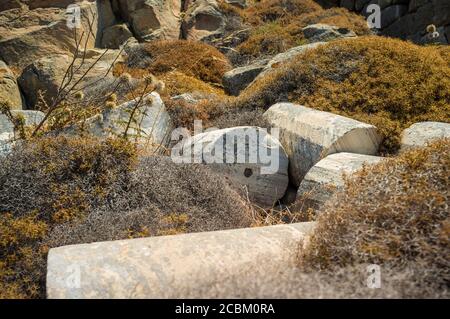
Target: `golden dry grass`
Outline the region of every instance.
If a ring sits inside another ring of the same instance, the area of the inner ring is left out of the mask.
[[[0,173],[0,187],[1,191],[0,200],[0,298],[34,298],[42,295],[42,275],[45,270],[45,258],[47,248],[39,243],[53,226],[67,222],[82,219],[90,208],[108,197],[111,185],[135,164],[135,147],[123,140],[108,140],[101,142],[96,139],[78,138],[50,137],[25,142],[27,146],[22,152],[18,152],[15,156],[2,159]]]
[[[299,25],[305,26],[318,23],[331,25],[336,26],[340,28],[346,28],[353,31],[358,35],[366,35],[370,33],[365,19],[361,15],[351,12],[344,8],[332,8],[323,10],[317,10],[313,12],[305,14],[299,17]]]
[[[245,22],[249,23],[254,26],[258,26],[268,22],[277,21],[275,20],[281,21],[285,24],[290,23],[298,17],[302,15],[322,10],[322,7],[312,0],[262,0],[250,5],[241,13]]]
[[[425,148],[416,149],[362,170],[346,181],[345,189],[329,202],[319,217],[317,226],[301,261],[303,266],[317,270],[332,269],[363,264],[379,264],[385,269],[401,271],[409,266],[416,265],[418,269],[414,282],[418,287],[432,285],[442,289],[448,289],[449,272],[450,236],[449,229],[450,176],[447,171],[450,166],[450,139],[433,142]]]
[[[203,165],[176,164],[168,157],[146,157],[137,159],[136,146],[121,138],[103,140],[89,137],[72,137],[56,136],[25,141],[6,157],[0,157],[0,298],[45,298],[46,256],[50,248],[73,244],[124,239],[187,232],[209,231],[232,228],[249,227],[251,222],[249,205],[229,184],[224,177],[215,174]]]
[[[144,44],[138,50],[143,51],[139,54],[143,55],[149,61],[145,67],[130,65],[126,66],[120,70],[115,69],[117,73],[127,72],[136,77],[140,75],[151,73],[158,76],[170,72],[177,71],[205,82],[221,86],[223,74],[231,68],[228,59],[216,49],[210,45],[199,42],[184,40],[160,40]]]
[[[159,79],[165,83],[165,93],[170,96],[178,95],[185,93],[192,93],[199,92],[207,94],[213,94],[219,96],[224,96],[224,91],[220,88],[212,85],[202,81],[192,76],[189,76],[184,73],[177,71],[173,71],[162,74]]]
[[[239,12],[244,22],[252,26],[251,34],[247,40],[242,43],[236,48],[240,54],[253,57],[257,57],[261,55],[271,55],[283,52],[290,48],[306,43],[302,30],[307,25],[319,23],[327,24],[352,30],[358,35],[365,35],[370,33],[365,19],[359,15],[342,8],[338,8],[324,9],[312,0],[288,0],[284,1],[264,0],[258,2]]]
[[[326,208],[319,217],[317,226],[308,242],[306,250],[300,249],[298,267],[282,267],[277,263],[251,266],[232,273],[224,271],[215,274],[215,281],[198,289],[187,289],[179,293],[179,297],[200,298],[389,298],[449,298],[450,265],[448,258],[450,251],[449,215],[450,179],[448,172],[450,165],[450,140],[436,142],[427,147],[411,151],[374,166],[367,167],[346,182],[346,187]],[[370,289],[367,284],[370,274],[366,268],[371,264],[377,264],[380,268],[381,281],[379,289]]]
[[[306,43],[300,28],[299,28],[294,24],[284,26],[276,22],[269,22],[253,29],[249,38],[238,46],[236,49],[241,54],[248,56],[254,57],[254,58],[265,55],[274,55],[287,50],[295,46],[301,45]]]
[[[306,106],[347,116],[377,126],[383,136],[382,152],[392,152],[398,149],[400,132],[417,121],[433,121],[450,122],[450,71],[448,57],[443,50],[436,46],[423,47],[399,40],[374,36],[366,36],[355,39],[339,40],[309,51],[295,58],[289,63],[279,66],[272,72],[258,81],[241,93],[235,103],[236,108],[268,108],[279,100],[280,96],[288,96],[289,100]]]
[[[210,45],[194,41],[180,40],[162,40],[140,45],[132,49],[127,60],[122,63],[117,63],[114,67],[113,72],[115,76],[119,76],[127,74],[135,79],[143,79],[150,75],[156,75],[165,85],[165,89],[163,95],[171,96],[184,93],[201,92],[207,94],[212,94],[223,95],[222,83],[222,79],[225,72],[231,69],[228,59],[216,49]]]

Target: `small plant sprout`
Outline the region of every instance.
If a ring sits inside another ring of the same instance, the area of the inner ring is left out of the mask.
[[[154,101],[153,96],[149,94],[149,95],[146,96],[144,100],[144,105],[152,105]]]
[[[163,81],[159,80],[158,80],[155,86],[155,91],[159,92],[157,93],[162,93],[165,89],[165,83]]]
[[[83,91],[78,91],[74,94],[74,98],[77,100],[82,100],[84,99],[84,95]]]
[[[131,75],[130,74],[125,72],[126,73],[121,74],[120,78],[120,82],[125,83],[130,83],[132,79]]]
[[[106,108],[109,109],[114,109],[118,106],[117,105],[115,101],[107,101],[105,105]]]
[[[112,102],[117,103],[117,94],[115,93],[111,93],[113,94],[109,95],[106,101],[108,102]]]

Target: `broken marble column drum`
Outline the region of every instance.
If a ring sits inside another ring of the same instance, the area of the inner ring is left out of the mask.
[[[174,130],[171,141],[178,140],[181,135],[184,139],[172,148],[172,160],[177,163],[203,163],[215,171],[227,176],[234,183],[245,188],[251,200],[264,207],[271,207],[283,196],[288,185],[287,171],[288,167],[288,159],[283,148],[277,138],[278,130],[273,128],[270,135],[264,128],[245,126],[217,130],[209,130],[191,137],[189,131],[182,129]]]

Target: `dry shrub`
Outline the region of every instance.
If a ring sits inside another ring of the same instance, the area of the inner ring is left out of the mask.
[[[252,266],[233,273],[219,272],[206,284],[197,289],[186,287],[170,298],[185,298],[450,298],[448,286],[450,278],[449,208],[450,184],[448,169],[450,165],[449,140],[438,141],[423,149],[414,150],[365,169],[346,182],[346,189],[330,202],[321,216],[305,251],[300,250],[300,267],[279,267],[278,263]],[[370,273],[366,267],[371,264],[379,264],[381,273],[381,288],[372,290],[367,285]]]
[[[175,100],[169,99],[165,100],[165,104],[170,115],[174,127],[182,127],[188,129],[193,132],[194,120],[201,120],[203,125],[209,126],[208,124],[211,117],[220,105],[216,98],[211,96],[211,99],[206,98],[202,97],[193,101],[179,100]]]
[[[268,270],[269,265],[259,266],[254,266],[250,269],[242,269],[237,273],[231,274],[225,271],[219,272],[209,281],[197,289],[190,287],[184,287],[177,291],[167,291],[168,298],[186,298],[193,299],[197,298],[244,299],[276,299],[280,298],[287,299],[316,299],[321,298],[341,299],[356,298],[361,299],[384,298],[450,298],[449,290],[438,289],[434,284],[423,287],[418,287],[415,275],[422,270],[419,265],[412,265],[400,271],[385,268],[381,269],[381,287],[377,289],[367,288],[367,281],[369,274],[367,270],[367,265],[361,265],[336,269],[332,272],[305,272],[298,268],[283,267],[280,269],[279,264],[274,263],[272,270]]]
[[[216,96],[212,95],[208,96],[203,95],[195,101],[165,99],[165,104],[175,127],[183,127],[193,131],[194,120],[201,120],[204,129],[213,127],[220,129],[241,126],[256,126],[264,128],[270,128],[269,124],[263,115],[264,109],[246,109],[230,108],[229,105],[232,104],[233,97]]]
[[[277,22],[269,22],[252,30],[248,39],[235,48],[241,55],[250,56],[254,58],[269,55],[274,55],[286,51],[292,47],[301,45],[306,43],[300,28],[293,24],[286,26],[284,26]]]
[[[448,65],[449,68],[450,66],[450,46],[446,45],[433,45],[433,47],[435,47],[442,57],[444,61],[446,61]]]
[[[216,113],[209,121],[208,125],[212,127],[216,127],[221,129],[225,128],[243,126],[255,126],[263,128],[268,128],[271,126],[268,122],[264,117],[264,110],[260,109],[247,110],[243,109],[225,109],[220,110],[223,111],[219,114]]]
[[[207,44],[199,42],[184,40],[160,40],[130,47],[127,51],[128,57],[125,66],[122,66],[121,72],[127,72],[134,76],[141,74],[150,73],[157,75],[161,75],[168,72],[177,71],[189,76],[205,82],[221,86],[223,74],[231,68],[228,59],[215,48]]]
[[[251,222],[248,206],[223,178],[211,172],[207,167],[200,165],[177,165],[168,158],[149,158],[138,162],[135,146],[122,139],[99,140],[94,138],[61,136],[44,138],[20,144],[9,156],[0,159],[0,298],[33,298],[45,296],[46,256],[50,248],[67,244],[120,239],[198,231],[206,231],[249,226]]]
[[[237,108],[267,108],[279,101],[291,101],[310,107],[339,114],[376,125],[384,138],[381,151],[393,152],[398,148],[400,131],[418,121],[434,121],[449,122],[450,106],[450,69],[442,54],[434,47],[421,47],[401,40],[372,36],[368,36],[355,39],[338,40],[316,48],[296,57],[289,63],[282,65],[266,76],[257,81],[243,92],[234,104]]]
[[[169,157],[150,157],[142,160],[138,168],[132,172],[126,183],[117,187],[117,192],[106,209],[100,209],[92,211],[83,222],[75,224],[69,223],[59,226],[53,230],[48,240],[49,246],[63,245],[129,238],[141,234],[148,236],[190,232],[210,231],[243,227],[250,225],[249,207],[225,180],[202,165],[182,164],[175,164]]]
[[[436,142],[424,148],[413,150],[360,171],[353,178],[346,181],[345,189],[329,202],[318,219],[318,224],[302,257],[302,264],[313,269],[332,269],[363,264],[377,264],[386,269],[402,271],[413,265],[416,270],[411,278],[418,287],[426,290],[429,285],[443,290],[448,288],[450,277],[450,264],[448,257],[450,253],[449,226],[450,178],[448,172],[450,166],[449,139]]]
[[[41,249],[37,247],[36,243],[44,237],[48,230],[48,226],[46,222],[40,220],[37,216],[37,212],[31,212],[29,216],[15,217],[10,213],[2,212],[0,216],[0,299],[13,299],[39,296],[40,292],[39,275],[35,274],[40,272],[39,262],[42,262],[45,249]]]
[[[257,2],[246,9],[243,14],[245,19],[244,21],[254,26],[263,24],[269,22],[280,20],[284,22],[284,24],[289,23],[296,19],[299,16],[309,13],[322,10],[322,7],[312,0],[263,0]]]
[[[166,95],[171,96],[179,95],[185,93],[194,93],[199,92],[207,94],[213,94],[219,96],[224,95],[224,91],[216,86],[213,86],[200,80],[196,78],[177,71],[173,71],[164,74],[159,77],[165,83],[166,87],[165,91]]]
[[[342,8],[322,9],[318,4],[311,0],[287,0],[283,1],[263,0],[249,7],[241,13],[245,22],[249,23],[253,28],[249,37],[235,49],[242,55],[241,60],[245,60],[244,57],[251,57],[255,58],[264,55],[274,55],[285,51],[295,46],[303,45],[307,42],[303,34],[302,29],[308,25],[319,23],[327,24],[355,31],[359,35],[370,34],[365,19],[360,15],[350,12],[346,9]]]
[[[31,140],[18,147],[13,153],[1,159],[0,172],[0,212],[11,212],[16,217],[28,216],[30,212],[36,211],[40,218],[50,223],[57,223],[83,216],[84,212],[108,195],[110,186],[132,168],[136,159],[135,146],[121,139],[114,139],[100,140],[95,138],[71,137],[60,136]]]
[[[346,28],[353,31],[358,35],[368,35],[370,31],[367,25],[367,23],[363,16],[360,15],[353,12],[351,12],[344,8],[331,8],[323,10],[318,10],[303,15],[299,17],[299,25],[305,26],[318,23],[331,25],[336,26],[340,28]]]
[[[58,137],[37,139],[26,142],[16,148],[13,153],[0,159],[0,249],[0,297],[30,298],[42,296],[45,271],[45,257],[47,248],[39,243],[54,225],[72,220],[83,218],[89,210],[107,200],[111,194],[112,186],[118,179],[124,178],[135,162],[135,151],[133,146],[122,140],[109,140],[101,141],[89,138],[74,138]]]

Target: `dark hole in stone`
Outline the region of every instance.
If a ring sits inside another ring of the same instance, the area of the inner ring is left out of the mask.
[[[244,176],[248,178],[252,176],[253,172],[252,169],[248,168],[247,167],[244,171]]]
[[[350,32],[350,30],[346,28],[339,28],[337,31],[341,34],[346,34]]]

